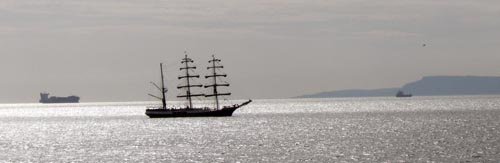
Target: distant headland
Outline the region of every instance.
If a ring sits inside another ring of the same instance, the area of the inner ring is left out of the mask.
[[[491,95],[500,94],[500,77],[484,76],[427,76],[420,79],[420,80],[408,83],[399,88],[388,88],[367,90],[359,89],[341,90],[300,96],[296,98],[321,98],[344,97],[371,97],[394,96],[400,90],[414,95],[415,96],[435,96],[458,95]]]

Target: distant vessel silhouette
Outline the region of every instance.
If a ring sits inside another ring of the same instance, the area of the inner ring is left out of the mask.
[[[162,107],[148,108],[145,114],[151,118],[187,117],[211,117],[231,116],[235,110],[252,102],[252,100],[249,100],[241,104],[238,104],[220,107],[219,100],[219,96],[228,96],[232,93],[220,93],[217,88],[222,86],[226,87],[230,85],[225,82],[218,81],[217,77],[226,77],[226,74],[218,73],[216,69],[221,69],[224,67],[219,64],[221,60],[212,55],[212,59],[208,62],[212,64],[206,69],[212,70],[212,74],[205,76],[205,78],[211,78],[213,82],[209,85],[193,84],[191,82],[191,78],[199,78],[201,75],[194,75],[189,73],[197,67],[188,64],[195,62],[186,55],[180,62],[185,66],[180,68],[181,71],[185,71],[185,75],[179,76],[178,79],[186,80],[184,85],[179,86],[176,88],[185,90],[185,94],[177,96],[179,98],[186,98],[188,102],[188,105],[182,108],[166,108],[166,94],[168,90],[165,88],[163,70],[163,64],[160,63],[161,81],[161,87],[152,82],[154,86],[159,89],[162,94],[160,97],[150,94],[149,95],[162,101]],[[193,107],[192,101],[192,97],[199,97],[197,96],[210,97],[214,97],[215,103],[216,104],[215,108],[205,107]],[[197,94],[191,92],[191,87],[197,87],[212,88],[212,94]]]
[[[398,91],[396,95],[396,97],[412,97],[412,94],[406,94],[402,91]]]
[[[80,97],[76,96],[60,97],[54,96],[50,96],[49,98],[49,93],[40,93],[41,98],[40,98],[39,102],[42,103],[79,103]]]

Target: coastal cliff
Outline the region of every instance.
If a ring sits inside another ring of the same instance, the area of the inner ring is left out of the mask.
[[[400,89],[406,92],[410,92],[415,95],[425,96],[438,95],[483,95],[500,94],[500,77],[490,77],[468,76],[431,76],[429,77],[424,77],[420,80],[406,84]]]
[[[390,96],[394,96],[399,89],[406,93],[410,93],[416,96],[433,96],[456,95],[491,95],[500,94],[500,77],[474,76],[428,76],[416,81],[405,84],[401,87],[367,90],[356,89],[325,92],[314,94],[300,96],[296,98],[320,98],[343,97],[369,97]]]

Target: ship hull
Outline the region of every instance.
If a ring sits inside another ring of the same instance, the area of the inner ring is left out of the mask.
[[[223,117],[232,116],[233,112],[239,108],[251,102],[251,100],[248,101],[240,105],[226,106],[219,110],[215,110],[199,108],[177,109],[147,109],[145,114],[149,117],[152,118],[165,118],[186,117]]]
[[[238,108],[227,108],[229,109],[213,110],[193,109],[189,109],[183,110],[185,109],[178,110],[158,109],[152,109],[146,110],[146,115],[150,117],[151,118],[160,118],[181,117],[217,117],[232,116],[233,112]]]
[[[52,97],[48,99],[42,99],[38,102],[43,103],[79,103],[80,98],[75,96],[73,97]]]
[[[398,94],[397,92],[396,97],[412,97],[412,94],[405,94],[404,92],[400,91],[398,91]]]
[[[79,103],[79,101],[64,101],[52,102],[50,101],[46,102],[44,101],[39,103],[45,104],[49,104],[64,103]]]

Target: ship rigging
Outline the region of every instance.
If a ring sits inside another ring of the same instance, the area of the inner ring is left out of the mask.
[[[206,69],[211,71],[211,74],[204,77],[207,79],[213,79],[211,84],[203,86],[202,84],[193,84],[192,79],[199,78],[201,76],[190,72],[195,70],[197,66],[193,66],[194,61],[186,55],[181,61],[182,66],[179,71],[183,71],[183,75],[179,76],[177,80],[184,80],[185,84],[177,86],[178,89],[184,90],[182,94],[176,97],[188,100],[187,106],[179,109],[167,107],[165,98],[168,91],[165,87],[163,71],[163,64],[160,64],[161,80],[161,87],[153,83],[153,85],[161,91],[162,96],[160,97],[150,94],[149,95],[162,101],[162,107],[146,109],[146,115],[152,118],[184,117],[218,116],[231,116],[235,110],[252,102],[252,100],[249,100],[244,103],[220,107],[219,97],[232,95],[228,92],[220,93],[218,87],[229,87],[229,83],[220,81],[218,81],[218,77],[227,77],[227,75],[222,73],[217,72],[217,69],[221,69],[224,67],[220,64],[221,60],[212,55],[212,59],[207,62],[211,65]],[[193,107],[192,97],[213,97],[215,102],[215,108],[205,107]],[[193,93],[192,90],[197,87],[211,88],[211,94]]]

